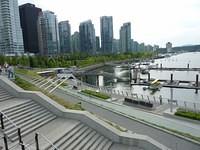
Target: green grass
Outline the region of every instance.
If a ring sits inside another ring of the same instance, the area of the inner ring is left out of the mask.
[[[46,95],[59,104],[63,106],[68,109],[79,110],[85,110],[81,107],[81,103],[73,104],[68,102],[63,99],[56,96],[52,94],[50,94],[45,91],[43,91],[37,87],[30,83],[18,77],[16,77],[15,81],[14,81],[17,85],[25,90],[32,91],[39,91]]]
[[[184,109],[180,109],[180,107],[175,114],[175,115],[187,118],[189,119],[198,120],[200,121],[200,113],[189,111],[185,111]]]
[[[19,74],[30,76],[33,77],[37,77],[41,78],[42,77],[38,75],[36,70],[33,71],[33,70],[24,69],[16,68],[15,71],[18,75]]]
[[[95,97],[100,98],[104,100],[108,99],[111,97],[107,95],[102,93],[90,90],[82,90],[81,92]]]

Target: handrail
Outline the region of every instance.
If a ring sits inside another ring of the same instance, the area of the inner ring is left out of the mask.
[[[36,133],[39,135],[43,138],[44,138],[44,140],[48,142],[51,146],[52,148],[53,146],[54,150],[59,150],[47,137],[40,133]]]
[[[4,112],[0,111],[0,114],[4,114],[2,115],[5,116],[8,121],[15,127],[18,129],[19,127],[11,120],[9,118]]]

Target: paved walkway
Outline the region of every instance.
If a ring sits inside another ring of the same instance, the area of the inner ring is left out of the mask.
[[[66,88],[62,90],[64,90],[81,98],[86,101],[92,102],[105,107],[119,112],[124,114],[128,116],[134,117],[157,125],[179,131],[181,132],[190,134],[194,136],[200,137],[200,125],[191,122],[183,121],[165,117],[165,116],[158,115],[146,112],[136,109],[135,109],[132,107],[127,106],[119,104],[104,101],[93,99],[95,98],[90,97],[80,94],[76,91],[68,88]]]

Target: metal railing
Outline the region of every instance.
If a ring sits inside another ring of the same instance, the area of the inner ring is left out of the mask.
[[[54,150],[60,150],[52,143],[54,142],[52,142],[44,135],[40,133],[36,133],[35,137],[36,143],[36,150],[39,150],[39,144],[38,139],[40,135],[49,145],[50,143],[50,146],[48,146]]]

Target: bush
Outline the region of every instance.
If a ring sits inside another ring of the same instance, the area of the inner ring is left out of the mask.
[[[81,92],[85,93],[89,95],[90,95],[103,99],[108,99],[111,97],[107,95],[99,92],[88,90],[82,90]]]
[[[187,118],[195,120],[200,120],[200,113],[198,113],[190,111],[186,111],[182,109],[178,109],[176,113],[175,114],[175,115]]]

